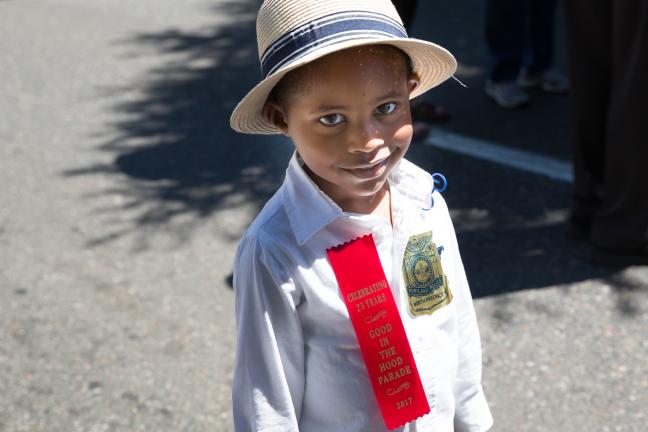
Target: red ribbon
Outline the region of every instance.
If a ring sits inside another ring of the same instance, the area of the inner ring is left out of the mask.
[[[430,409],[401,319],[380,261],[372,235],[368,235],[327,250],[327,254],[337,280],[354,328],[373,389],[387,428],[392,430],[429,413]]]

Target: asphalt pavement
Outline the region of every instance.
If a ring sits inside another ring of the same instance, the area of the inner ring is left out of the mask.
[[[237,239],[280,183],[293,148],[284,138],[236,135],[226,123],[233,106],[259,78],[254,35],[255,0],[0,0],[0,432],[153,431],[232,431],[230,391],[235,327],[230,276]],[[587,245],[565,234],[570,186],[564,182],[414,142],[408,157],[429,171],[443,171],[450,183],[445,195],[452,212],[479,319],[484,351],[484,385],[495,419],[494,431],[645,431],[648,420],[648,267],[608,268],[590,265]],[[482,1],[462,0],[451,2],[422,2],[413,30],[415,36],[439,42],[454,53],[461,64],[456,76],[469,87],[465,88],[450,80],[425,97],[446,107],[453,116],[442,130],[569,162],[566,98],[533,92],[530,107],[516,111],[499,110],[482,92],[488,59],[481,35]],[[560,24],[557,28],[557,66],[565,70]]]

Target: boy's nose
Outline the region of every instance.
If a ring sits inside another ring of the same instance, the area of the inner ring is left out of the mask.
[[[359,152],[370,152],[374,150],[378,147],[384,145],[385,142],[382,134],[379,128],[372,122],[366,122],[355,132],[350,146],[352,151]]]

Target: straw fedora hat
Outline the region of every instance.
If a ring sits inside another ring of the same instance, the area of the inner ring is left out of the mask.
[[[456,60],[447,50],[431,42],[409,38],[395,8],[390,0],[265,0],[260,8],[257,19],[257,40],[263,80],[247,94],[234,110],[230,120],[231,127],[238,132],[262,134],[276,134],[281,132],[261,113],[272,89],[288,72],[333,52],[363,45],[378,44],[392,45],[404,51],[411,60],[413,70],[419,77],[421,82],[410,97],[415,97],[448,79],[456,69]]]

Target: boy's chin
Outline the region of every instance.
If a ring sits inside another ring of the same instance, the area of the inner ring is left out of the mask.
[[[381,191],[387,183],[387,175],[378,179],[364,180],[366,181],[356,184],[353,190],[358,197],[359,198],[370,198]]]

